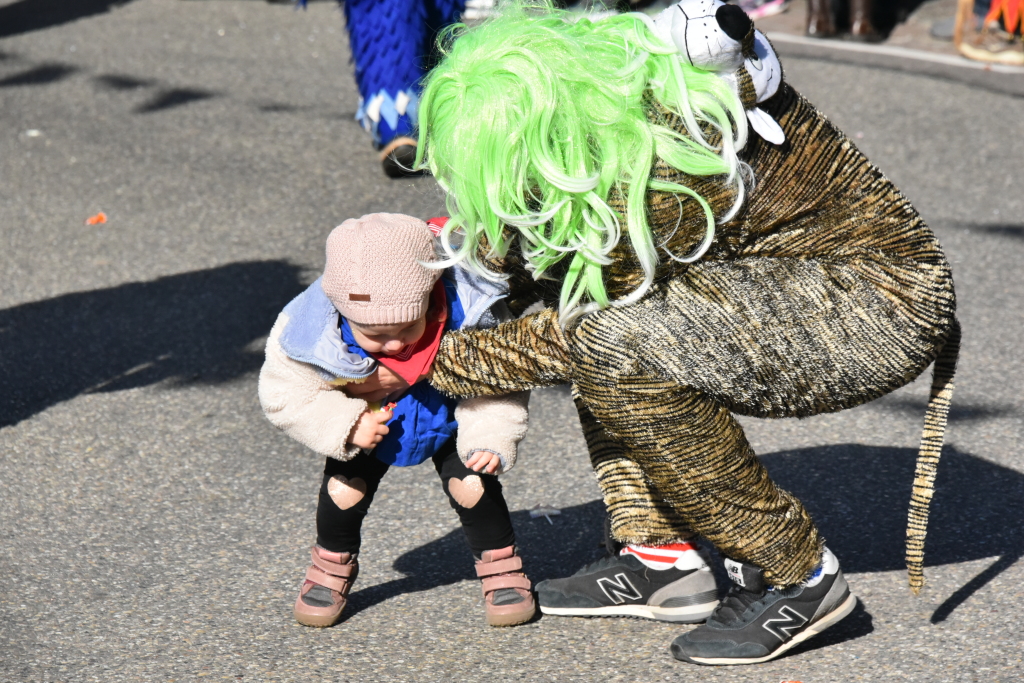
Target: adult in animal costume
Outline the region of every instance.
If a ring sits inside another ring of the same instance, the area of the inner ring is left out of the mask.
[[[860,405],[903,386],[937,361],[911,505],[907,555],[912,588],[921,588],[924,532],[960,338],[950,268],[933,235],[903,195],[828,120],[784,81],[772,48],[741,11],[716,0],[691,0],[669,8],[653,21],[637,13],[578,23],[550,8],[511,7],[477,28],[455,32],[445,58],[429,77],[421,103],[420,155],[446,192],[451,217],[441,238],[452,257],[508,277],[514,311],[540,298],[548,307],[489,330],[450,334],[443,340],[430,381],[445,393],[459,396],[504,393],[569,382],[617,541],[632,545],[643,566],[627,553],[598,562],[567,578],[537,585],[542,611],[559,614],[638,614],[626,606],[683,608],[705,598],[677,583],[643,584],[663,566],[680,570],[656,551],[699,535],[718,546],[735,586],[704,624],[673,641],[675,657],[709,665],[766,661],[847,615],[856,601],[801,501],[775,485],[757,459],[734,416],[803,417]]]

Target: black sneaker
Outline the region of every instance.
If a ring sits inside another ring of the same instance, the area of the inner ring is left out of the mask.
[[[792,647],[838,622],[854,609],[857,599],[850,591],[834,555],[826,549],[819,573],[809,583],[818,582],[811,586],[803,584],[783,589],[771,589],[765,584],[762,570],[747,564],[726,560],[727,571],[734,584],[727,595],[705,624],[675,639],[670,647],[674,658],[697,664],[714,665],[752,664],[764,662],[777,657]]]
[[[584,567],[568,578],[541,581],[535,586],[541,613],[563,616],[608,617],[612,616],[639,617],[682,623],[695,623],[705,620],[718,604],[716,584],[712,573],[708,567],[684,569],[671,568],[660,570],[650,568],[634,555],[626,554],[607,557]]]
[[[414,170],[415,159],[417,152],[417,141],[407,137],[397,137],[381,150],[380,156],[382,167],[386,175],[392,178],[398,178],[415,177],[423,175],[423,170]]]

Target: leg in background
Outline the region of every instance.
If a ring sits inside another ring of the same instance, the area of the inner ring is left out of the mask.
[[[831,4],[830,0],[807,0],[808,4],[806,30],[806,35],[812,37],[825,38],[832,37],[836,35],[835,23],[832,15]]]
[[[465,4],[458,0],[345,0],[343,6],[361,102],[356,118],[372,136],[375,148],[380,150],[383,168],[390,177],[413,175],[412,168],[416,151],[415,133],[421,80],[428,70],[438,31],[457,20]]]

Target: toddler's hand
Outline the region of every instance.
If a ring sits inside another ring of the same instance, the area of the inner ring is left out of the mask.
[[[494,474],[501,468],[501,461],[498,455],[494,453],[486,451],[475,451],[466,462],[467,467],[476,472],[482,472],[486,474]]]
[[[392,410],[382,410],[380,411],[368,411],[363,413],[350,434],[349,443],[364,449],[372,449],[390,432],[385,423],[392,418]]]

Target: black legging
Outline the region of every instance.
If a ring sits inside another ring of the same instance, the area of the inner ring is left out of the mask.
[[[319,498],[317,513],[317,544],[332,552],[358,552],[361,541],[361,526],[382,478],[390,466],[380,461],[370,453],[361,453],[351,460],[344,462],[327,457]],[[502,487],[496,476],[475,473],[466,467],[458,456],[454,437],[441,447],[432,459],[452,508],[457,512],[471,550],[478,559],[483,551],[503,548],[514,544],[515,538],[507,505],[502,494]],[[358,478],[364,481],[366,492],[358,502],[344,510],[337,506],[328,492],[329,480],[338,475],[349,481]],[[470,508],[462,507],[449,493],[449,483],[452,478],[463,480],[470,475],[478,476],[483,484],[483,496]]]

